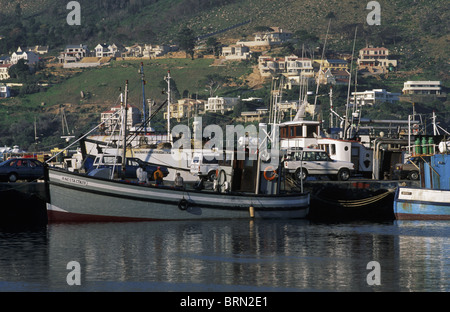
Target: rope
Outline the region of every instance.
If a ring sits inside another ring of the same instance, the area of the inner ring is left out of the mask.
[[[388,190],[385,192],[381,194],[363,199],[357,200],[334,200],[327,198],[322,198],[314,194],[311,194],[314,198],[322,202],[335,205],[337,204],[347,208],[355,208],[363,206],[366,206],[374,203],[380,201],[385,198],[389,195],[395,192],[395,188],[394,190]]]
[[[336,205],[336,204],[346,208],[356,208],[362,206],[366,206],[372,204],[385,198],[389,195],[395,192],[396,188],[395,188],[382,193],[377,195],[362,199],[350,200],[346,200],[332,199],[324,197],[320,197],[316,194],[311,194],[311,196],[320,201],[327,204]],[[298,187],[298,182],[289,177],[285,179],[291,183]]]

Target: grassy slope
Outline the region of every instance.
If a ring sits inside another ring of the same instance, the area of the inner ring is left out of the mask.
[[[111,65],[100,68],[85,69],[62,83],[53,86],[46,91],[21,97],[2,100],[0,107],[0,123],[4,132],[7,128],[16,130],[11,124],[22,124],[29,137],[28,142],[32,141],[32,125],[35,117],[41,118],[45,115],[59,123],[59,107],[63,105],[70,125],[78,132],[87,130],[88,126],[98,123],[100,119],[100,112],[108,109],[117,104],[120,90],[124,90],[125,83],[128,79],[129,89],[129,103],[142,109],[142,90],[141,77],[138,72],[140,65],[140,61],[115,61]],[[161,59],[144,61],[144,69],[146,84],[145,88],[146,98],[155,99],[159,104],[167,97],[160,92],[165,87],[164,78],[169,70],[172,78],[175,82],[181,96],[186,89],[190,94],[197,93],[204,95],[208,94],[201,82],[206,76],[215,74],[232,77],[245,77],[249,72],[248,68],[234,62],[226,66],[209,66],[213,63],[212,59]],[[16,133],[10,133],[15,140],[27,140]],[[0,141],[0,145],[7,144],[6,140],[11,139],[3,137]],[[81,98],[81,90],[85,94],[85,98]],[[54,132],[55,137],[59,136],[60,132]],[[26,142],[20,142],[22,146]]]
[[[357,50],[367,44],[376,44],[388,34],[396,33],[398,37],[394,42],[388,40],[387,46],[399,55],[401,68],[418,70],[382,78],[387,86],[398,92],[402,85],[402,81],[416,79],[438,79],[448,82],[448,23],[447,0],[424,1],[420,0],[380,0],[382,26],[369,26],[364,22],[368,13],[366,6],[368,1],[352,0],[287,0],[283,1],[261,0],[237,1],[229,5],[204,11],[193,11],[185,18],[181,16],[178,6],[183,0],[165,0],[146,6],[132,17],[124,12],[114,14],[104,14],[104,19],[96,18],[103,12],[96,12],[94,4],[81,0],[83,19],[96,20],[97,26],[107,29],[94,34],[90,41],[108,40],[107,35],[113,36],[111,42],[118,33],[132,42],[148,38],[146,32],[154,31],[161,42],[172,42],[180,27],[187,25],[199,35],[227,27],[251,18],[251,23],[219,36],[220,41],[230,43],[245,36],[251,36],[256,26],[279,26],[290,31],[303,30],[324,38],[329,20],[325,17],[333,12],[327,49],[351,52],[354,28],[358,25]],[[46,92],[4,101],[0,105],[0,130],[11,128],[13,124],[32,123],[35,117],[43,113],[57,116],[59,104],[70,104],[69,113],[78,116],[73,118],[77,121],[98,118],[98,112],[115,103],[119,88],[129,79],[131,103],[140,103],[140,78],[137,72],[139,62],[118,63],[105,68],[86,70],[63,83],[51,88]],[[179,91],[202,92],[198,85],[199,78],[213,72],[224,74],[224,67],[209,67],[209,60],[179,60],[145,61],[145,71],[147,79],[146,96],[161,98],[160,83],[169,68],[178,86]],[[65,22],[64,18],[68,11],[63,4],[47,0],[21,1],[24,16],[34,15],[42,24],[57,25]],[[2,7],[6,6],[4,12],[13,12],[17,1],[0,0]],[[52,21],[50,12],[58,11],[58,18]],[[81,101],[80,90],[89,95],[87,99]],[[227,74],[231,75],[234,69],[241,73],[237,68],[228,70]],[[436,18],[438,22],[433,29],[433,23]]]

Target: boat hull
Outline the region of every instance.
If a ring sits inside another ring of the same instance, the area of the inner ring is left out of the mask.
[[[413,188],[399,187],[396,192],[394,200],[394,212],[396,219],[401,220],[450,220],[450,190],[439,190],[433,189]]]
[[[305,218],[309,210],[309,194],[267,195],[220,194],[215,192],[187,190],[180,190],[169,187],[146,186],[133,183],[107,180],[55,169],[48,168],[48,181],[49,201],[47,205],[47,213],[49,222],[90,222],[176,220],[215,219],[258,218]]]

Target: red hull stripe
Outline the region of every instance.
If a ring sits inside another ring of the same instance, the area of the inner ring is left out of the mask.
[[[125,222],[148,221],[168,221],[171,219],[164,219],[144,218],[124,217],[112,216],[94,215],[86,214],[70,213],[64,212],[47,210],[47,214],[48,218],[48,222]]]
[[[410,214],[400,213],[396,213],[395,216],[397,220],[450,220],[450,215],[442,215],[422,214]]]

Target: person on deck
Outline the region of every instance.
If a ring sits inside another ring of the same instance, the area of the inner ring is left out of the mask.
[[[174,181],[175,188],[180,189],[182,189],[183,188],[184,180],[181,176],[179,172],[177,172]]]
[[[138,183],[141,183],[148,184],[149,180],[148,178],[148,174],[145,170],[143,166],[144,165],[140,165],[138,169],[136,170],[136,174],[138,181]]]
[[[161,168],[162,167],[158,166],[156,171],[154,173],[154,180],[156,181],[156,185],[163,185],[163,178],[164,176],[161,170]]]

